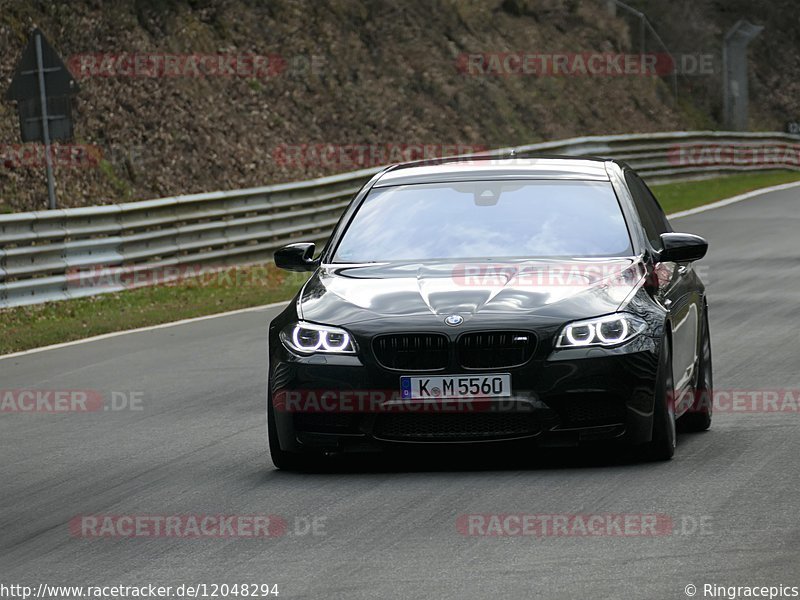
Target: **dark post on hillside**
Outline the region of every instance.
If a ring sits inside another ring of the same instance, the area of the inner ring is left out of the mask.
[[[55,141],[70,141],[73,137],[73,127],[70,105],[70,96],[78,92],[78,87],[73,77],[57,53],[39,29],[34,29],[30,34],[28,42],[18,63],[6,96],[7,100],[16,102],[20,123],[21,138],[23,142],[44,143],[48,190],[48,208],[56,209],[56,201],[51,148],[51,143]]]
[[[746,131],[748,127],[748,107],[749,101],[748,80],[747,45],[763,30],[763,26],[754,25],[745,20],[740,20],[725,34],[723,49],[723,100],[724,122],[726,128],[733,131]]]

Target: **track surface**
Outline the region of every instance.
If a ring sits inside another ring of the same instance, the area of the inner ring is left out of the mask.
[[[711,583],[723,585],[800,585],[800,476],[800,413],[716,413],[711,432],[681,435],[675,460],[660,464],[629,463],[593,453],[552,452],[526,461],[466,454],[437,461],[350,462],[334,473],[294,474],[273,471],[266,449],[264,406],[267,322],[278,309],[272,308],[0,360],[0,388],[87,389],[142,392],[143,410],[60,415],[0,414],[0,583],[117,584],[278,583],[281,598],[684,598],[684,585]],[[800,311],[800,190],[771,192],[743,202],[676,220],[674,227],[708,237],[711,252],[698,266],[708,285],[717,389],[800,388]],[[259,539],[80,539],[69,536],[68,521],[78,514],[280,514],[293,529],[295,516],[323,517],[325,535]],[[705,533],[648,537],[466,537],[456,532],[456,518],[463,513],[664,513],[679,525],[706,521]]]

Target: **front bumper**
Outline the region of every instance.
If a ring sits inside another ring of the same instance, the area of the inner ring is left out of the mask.
[[[597,348],[553,350],[547,347],[525,364],[514,368],[486,369],[485,373],[510,372],[513,398],[464,401],[412,402],[400,400],[400,375],[420,375],[389,370],[369,360],[351,356],[318,355],[299,357],[277,343],[272,345],[269,379],[268,406],[282,450],[294,452],[315,451],[348,452],[372,451],[412,444],[451,444],[524,441],[547,446],[571,446],[590,441],[611,440],[634,444],[650,441],[659,347],[651,337],[641,336],[625,345],[610,349]],[[446,374],[481,374],[453,366]]]

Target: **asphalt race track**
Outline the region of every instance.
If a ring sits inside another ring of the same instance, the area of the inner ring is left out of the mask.
[[[710,432],[680,435],[675,459],[665,464],[640,463],[597,452],[550,451],[525,457],[478,453],[335,463],[329,473],[297,474],[274,471],[266,447],[264,406],[267,322],[279,308],[268,308],[0,360],[0,388],[88,389],[141,403],[141,409],[62,414],[0,414],[3,455],[0,469],[0,582],[25,584],[142,585],[278,583],[281,598],[684,598],[687,584],[702,585],[800,585],[800,412],[717,410]],[[796,400],[800,389],[800,188],[775,192],[673,221],[674,228],[706,236],[711,243],[708,257],[696,265],[708,285],[716,390],[791,390]],[[74,516],[95,515],[279,515],[288,523],[285,535],[252,539],[151,537],[86,539],[69,529]],[[654,535],[469,536],[457,529],[458,516],[478,513],[666,515],[672,526]],[[307,532],[313,518],[317,533]]]

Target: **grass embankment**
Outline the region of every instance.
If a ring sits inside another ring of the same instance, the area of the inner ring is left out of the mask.
[[[282,272],[271,264],[227,269],[192,278],[186,277],[171,283],[142,287],[94,296],[0,310],[0,355],[8,353],[127,329],[131,329],[244,308],[290,299],[306,279],[303,274]]]
[[[667,214],[678,212],[757,189],[800,180],[800,172],[778,170],[772,171],[746,173],[701,180],[650,186]]]

